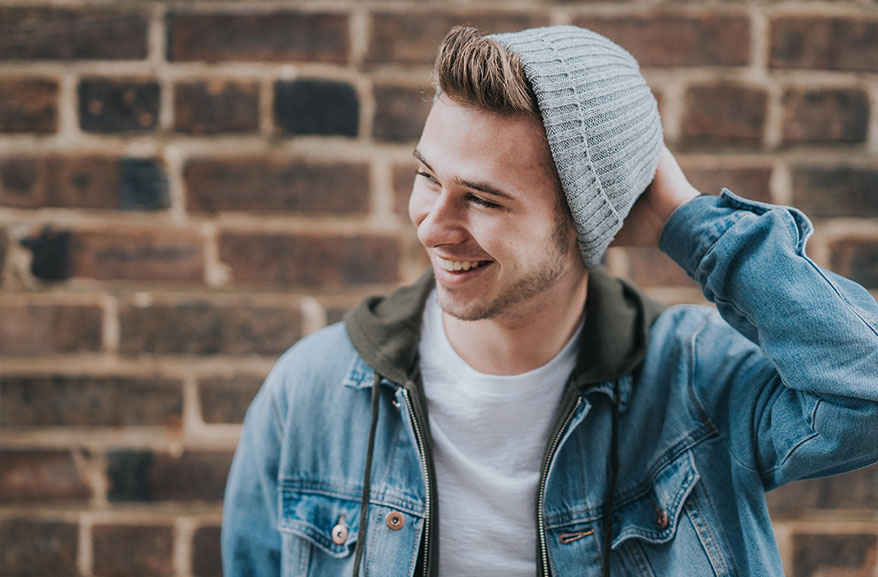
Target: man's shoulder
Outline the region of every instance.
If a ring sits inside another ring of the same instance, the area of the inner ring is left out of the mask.
[[[299,340],[293,345],[278,359],[265,382],[275,398],[280,399],[299,394],[303,391],[316,391],[334,383],[341,384],[349,374],[359,358],[349,338],[344,323],[338,322],[323,328]]]

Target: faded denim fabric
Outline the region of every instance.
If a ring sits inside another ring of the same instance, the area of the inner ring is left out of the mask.
[[[864,288],[816,266],[803,251],[812,226],[800,211],[742,200],[725,190],[720,197],[701,196],[678,209],[665,226],[660,246],[696,280],[715,307],[679,306],[666,309],[651,327],[647,356],[638,369],[618,382],[619,399],[611,382],[590,389],[572,403],[549,466],[543,505],[547,563],[552,575],[599,576],[612,402],[619,402],[619,468],[612,514],[612,575],[784,575],[765,501],[765,492],[797,479],[843,472],[878,461],[878,304]],[[225,576],[350,576],[360,514],[360,496],[371,416],[370,403],[374,374],[353,348],[343,325],[333,325],[299,342],[280,359],[248,412],[227,486],[222,538]],[[362,574],[377,576],[414,575],[425,522],[427,496],[408,394],[399,384],[382,381]],[[402,514],[403,528],[391,529],[385,521],[391,511]],[[340,544],[331,533],[341,523],[347,532]],[[467,522],[463,519],[442,519],[442,523]]]

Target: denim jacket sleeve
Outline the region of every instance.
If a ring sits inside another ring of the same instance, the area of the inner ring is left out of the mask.
[[[275,381],[280,378],[277,372],[273,372],[250,405],[229,475],[225,491],[221,540],[223,574],[229,576],[257,575],[261,577],[271,577],[281,574],[281,537],[277,529],[278,511],[278,498],[277,483],[279,462],[281,458],[282,421],[274,394],[277,388]]]
[[[725,320],[707,320],[692,339],[693,373],[689,378],[699,403],[720,431],[738,463],[758,471],[767,490],[796,479],[839,473],[878,461],[878,305],[868,292],[857,284],[819,267],[804,253],[813,226],[799,210],[743,200],[725,189],[720,197],[701,196],[678,208],[665,225],[659,246],[694,278]],[[729,334],[726,322],[751,342]]]

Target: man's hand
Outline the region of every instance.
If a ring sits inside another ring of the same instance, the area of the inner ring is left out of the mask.
[[[663,146],[654,180],[637,200],[625,220],[622,228],[613,241],[612,246],[657,246],[663,227],[675,209],[700,194],[688,181],[671,152]]]

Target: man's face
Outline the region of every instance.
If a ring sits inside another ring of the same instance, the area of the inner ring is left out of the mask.
[[[552,168],[550,155],[540,119],[525,115],[502,115],[465,106],[443,96],[434,103],[415,152],[419,167],[409,204],[410,217],[417,228],[419,239],[430,257],[436,278],[440,305],[445,312],[463,320],[478,320],[503,316],[535,314],[557,300],[558,291],[565,290],[585,273],[576,245],[574,229],[565,206],[559,204],[560,186]]]

